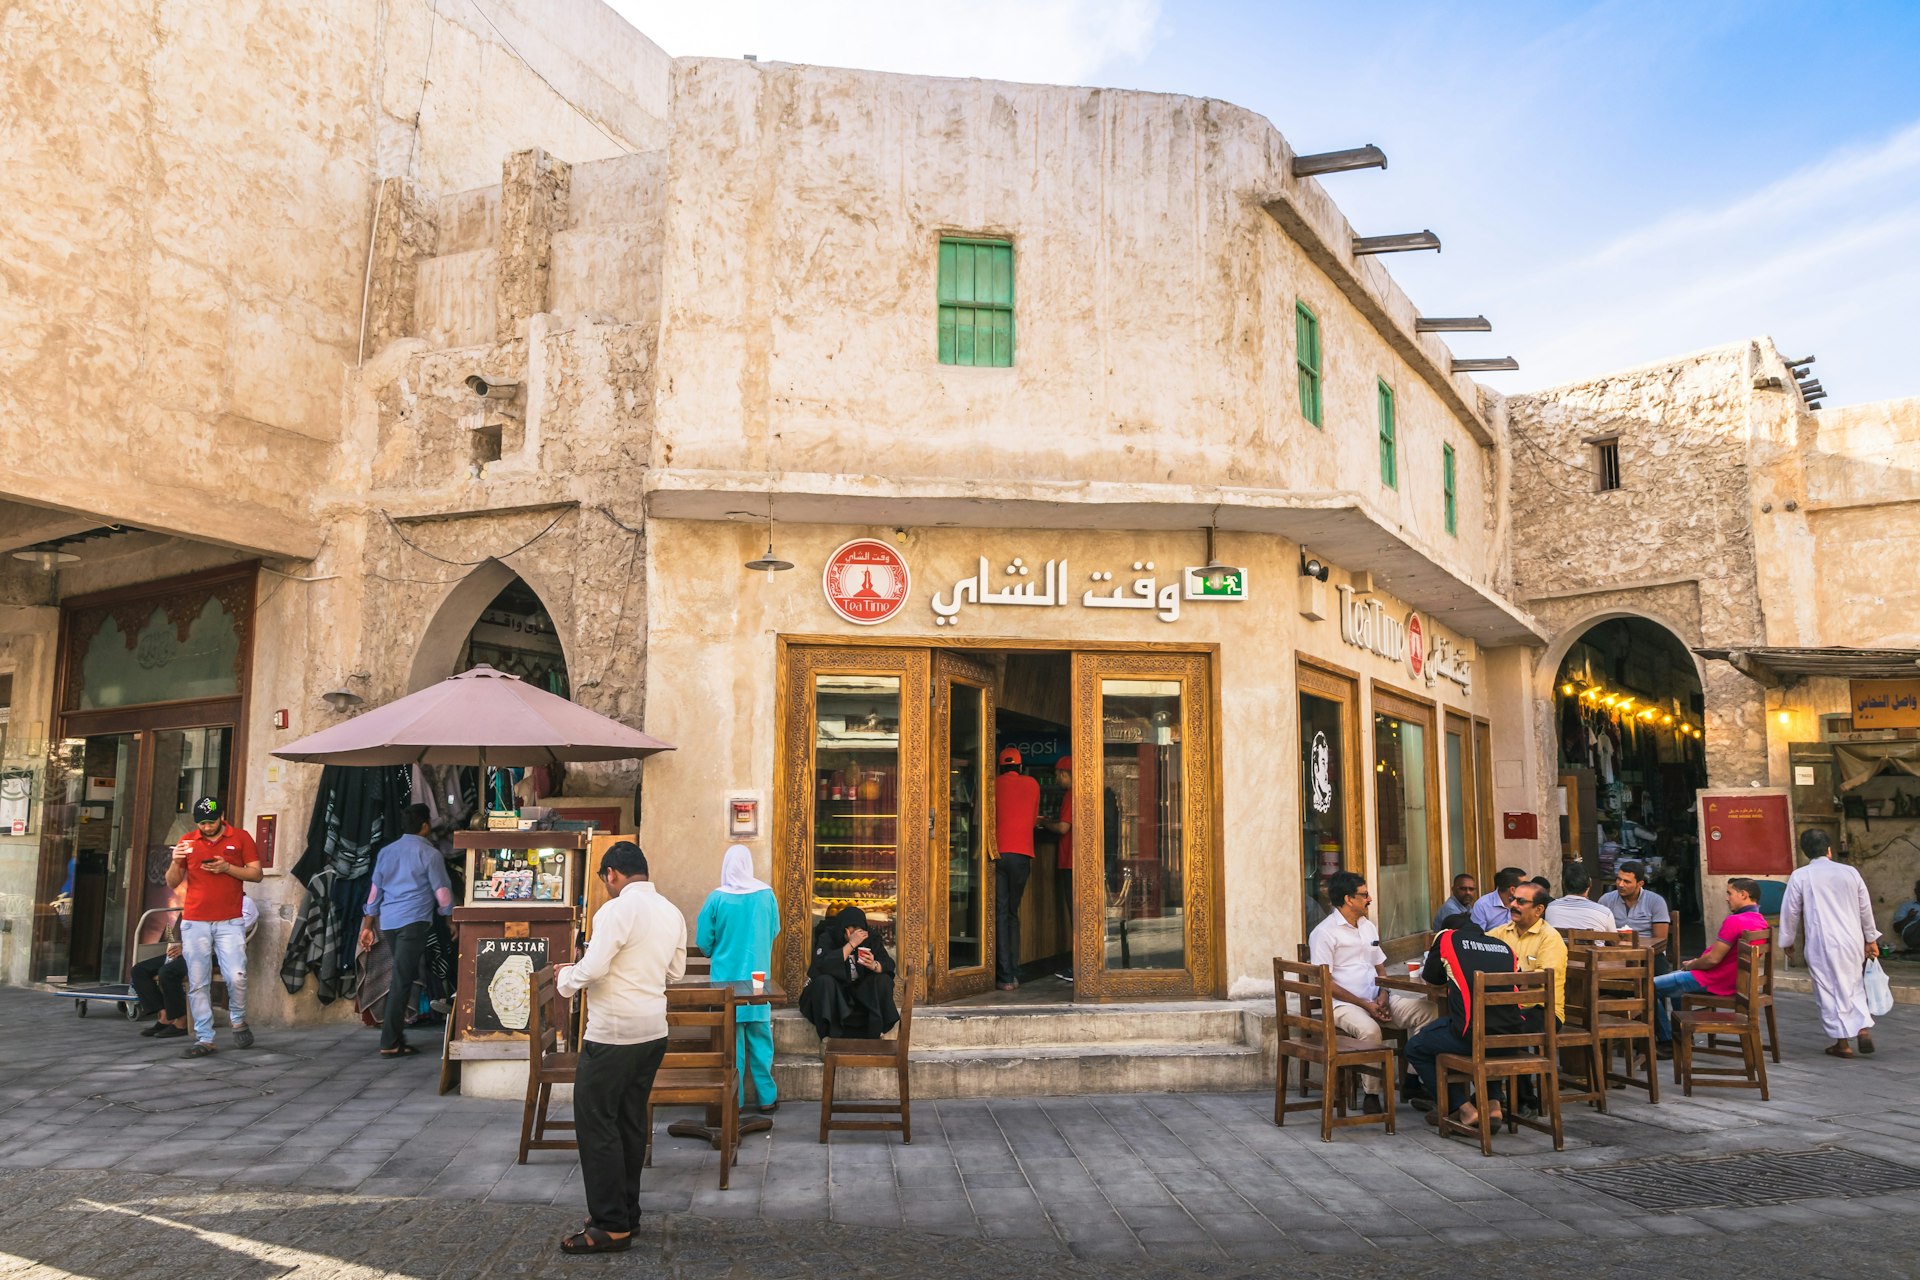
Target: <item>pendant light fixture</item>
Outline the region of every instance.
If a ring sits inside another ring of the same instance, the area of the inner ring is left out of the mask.
[[[30,548],[13,552],[13,558],[30,563],[42,573],[52,573],[61,565],[76,562],[80,559],[79,555],[51,548]]]
[[[770,582],[775,572],[789,570],[795,567],[793,563],[780,558],[775,553],[773,543],[773,516],[771,494],[768,501],[768,542],[766,550],[762,556],[745,563],[744,567],[751,571],[765,571]]]

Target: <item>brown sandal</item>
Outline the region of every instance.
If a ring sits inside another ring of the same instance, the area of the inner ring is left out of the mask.
[[[1837,1042],[1823,1051],[1828,1055],[1838,1058],[1849,1059],[1854,1058],[1854,1049],[1845,1042]]]

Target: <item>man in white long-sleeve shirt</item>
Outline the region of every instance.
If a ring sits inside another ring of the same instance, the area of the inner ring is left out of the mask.
[[[1812,980],[1817,1008],[1826,1034],[1835,1041],[1825,1052],[1836,1057],[1853,1058],[1856,1038],[1860,1054],[1873,1054],[1875,1046],[1869,1030],[1875,1023],[1867,1008],[1863,971],[1867,959],[1879,957],[1878,936],[1870,895],[1859,870],[1832,860],[1830,838],[1815,827],[1802,833],[1799,846],[1808,863],[1791,873],[1782,905],[1778,943],[1784,954],[1800,945]]]
[[[620,841],[604,852],[598,873],[609,890],[609,900],[594,914],[590,942],[580,962],[556,970],[556,986],[563,996],[591,990],[573,1097],[575,1130],[590,1221],[586,1229],[563,1239],[562,1250],[570,1254],[626,1251],[639,1219],[638,1197],[647,1141],[647,1102],[667,1045],[666,986],[686,972],[686,926],[683,915],[649,883],[646,857],[633,841]]]

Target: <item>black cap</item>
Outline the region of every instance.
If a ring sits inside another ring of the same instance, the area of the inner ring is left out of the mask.
[[[193,815],[196,822],[204,822],[217,819],[222,817],[222,807],[219,801],[212,797],[203,797],[196,802],[193,808]]]

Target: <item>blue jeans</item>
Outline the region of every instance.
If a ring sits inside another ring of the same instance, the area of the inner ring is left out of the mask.
[[[1706,989],[1693,972],[1682,970],[1675,970],[1654,978],[1654,1010],[1657,1040],[1663,1043],[1670,1042],[1672,1037],[1671,1009],[1677,1008],[1681,999],[1689,994],[1706,994]]]
[[[1454,1074],[1446,1099],[1439,1099],[1437,1081],[1437,1057],[1444,1054],[1471,1055],[1472,1039],[1456,1034],[1446,1016],[1432,1022],[1408,1039],[1405,1055],[1407,1064],[1412,1067],[1428,1095],[1434,1097],[1447,1115],[1455,1113],[1467,1099],[1470,1077]],[[1493,1102],[1502,1102],[1504,1095],[1503,1083],[1490,1081],[1489,1088]]]
[[[230,1023],[235,1027],[244,1026],[247,977],[244,929],[240,918],[225,921],[181,921],[181,944],[188,975],[188,999],[196,1042],[210,1045],[214,1039],[213,1016],[210,991],[214,958],[217,953],[220,972],[227,985]]]

